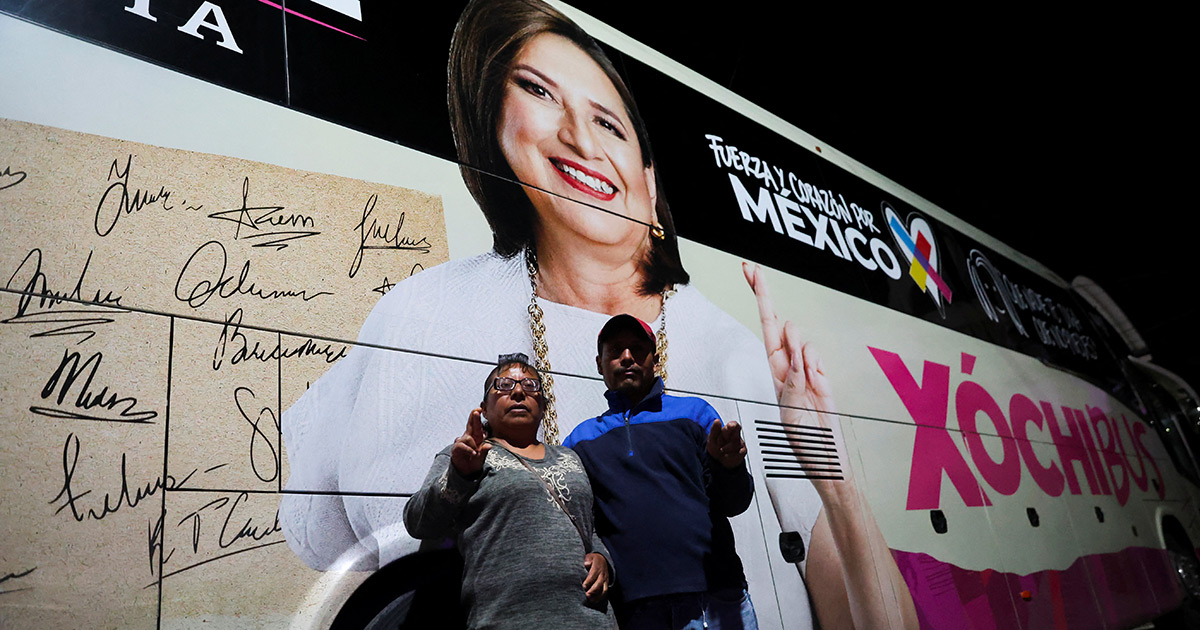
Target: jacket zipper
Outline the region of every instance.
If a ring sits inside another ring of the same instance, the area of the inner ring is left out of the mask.
[[[631,432],[630,425],[630,416],[632,409],[626,411],[624,418],[627,440],[628,450],[627,454],[631,457],[634,455]]]

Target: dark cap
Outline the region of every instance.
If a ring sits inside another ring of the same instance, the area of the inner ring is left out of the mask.
[[[628,314],[620,314],[610,318],[602,328],[597,339],[598,351],[602,348],[604,341],[620,331],[627,330],[643,335],[653,346],[656,342],[656,337],[650,326],[640,319]]]

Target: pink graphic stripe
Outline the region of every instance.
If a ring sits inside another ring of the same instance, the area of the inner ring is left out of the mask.
[[[1056,630],[1089,630],[1102,627],[1134,627],[1175,608],[1184,597],[1165,549],[1129,547],[1122,551],[1078,557],[1067,569],[1039,571],[1023,575],[988,570],[978,571],[960,568],[923,553],[892,550],[893,557],[910,590],[922,628],[1044,628]],[[1015,596],[1021,591],[1028,591],[1028,598]],[[1129,576],[1143,576],[1135,580]]]
[[[360,40],[365,41],[365,39],[361,37],[320,21],[291,9],[288,9],[277,3],[269,0],[258,0],[261,2],[268,5],[282,10],[288,13],[312,22],[319,25],[323,26]]]

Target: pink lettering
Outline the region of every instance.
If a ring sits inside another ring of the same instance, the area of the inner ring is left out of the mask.
[[[1100,453],[1093,439],[1083,411],[1079,409],[1071,409],[1075,417],[1075,424],[1086,445],[1087,450],[1092,462],[1100,488],[1100,494],[1111,495],[1112,491],[1109,485],[1107,476],[1100,458]],[[1094,490],[1092,494],[1097,494]]]
[[[968,381],[961,384],[956,391],[956,406],[957,418],[973,460],[983,477],[992,488],[1005,496],[1014,494],[1019,487],[1021,476],[1020,457],[1007,422],[999,406],[988,392],[977,383]],[[976,416],[981,411],[990,419],[1001,439],[1004,457],[998,462],[994,461],[987,450],[977,429]]]
[[[1155,475],[1158,481],[1157,487],[1159,499],[1165,498],[1165,485],[1163,477],[1155,459],[1147,450],[1141,438],[1147,431],[1144,424],[1135,421],[1133,435],[1136,446],[1146,458],[1154,469]]]
[[[1116,452],[1116,436],[1108,417],[1098,408],[1088,406],[1087,411],[1100,446],[1100,450],[1109,475],[1111,475],[1115,492],[1119,505],[1124,506],[1128,501],[1130,491],[1129,472],[1121,455]],[[1117,474],[1116,469],[1120,469],[1120,475]]]
[[[1082,467],[1092,494],[1100,494],[1097,487],[1096,477],[1079,431],[1076,427],[1072,409],[1066,406],[1062,407],[1065,423],[1069,432],[1065,434],[1059,426],[1052,405],[1042,400],[1040,404],[1054,443],[1058,451],[1061,464],[1071,494],[1080,495],[1081,491],[1075,472],[1074,462],[1078,462]]]
[[[967,506],[991,505],[991,501],[984,493],[947,429],[949,393],[949,366],[928,361],[924,363],[922,383],[918,384],[898,354],[868,346],[868,348],[917,426],[911,467],[907,510],[937,509],[939,505],[942,475],[944,471]]]
[[[1135,473],[1132,467],[1123,442],[1120,438],[1120,431],[1117,432],[1117,445],[1125,461],[1126,467],[1140,491],[1146,491],[1148,486],[1148,481],[1146,468],[1143,460],[1141,451],[1138,446],[1134,441],[1133,433],[1131,432],[1128,419],[1123,414],[1122,419],[1126,429],[1125,434],[1130,437],[1131,451],[1135,453],[1139,466],[1139,471]],[[1139,424],[1135,421],[1135,427]]]
[[[1011,396],[1009,414],[1017,446],[1034,480],[1040,488],[1050,496],[1061,496],[1065,485],[1064,475],[1053,461],[1047,466],[1043,466],[1037,458],[1027,434],[1027,423],[1034,423],[1040,431],[1044,427],[1044,419],[1037,406],[1030,398],[1020,394]]]
[[[949,428],[951,366],[924,360],[920,382],[898,353],[867,346],[870,352],[916,425],[906,507],[909,511],[940,508],[944,477],[948,479],[966,507],[993,505],[979,478],[999,494],[1012,497],[1021,488],[1022,461],[1040,490],[1052,497],[1083,494],[1079,472],[1083,473],[1090,495],[1113,495],[1122,508],[1130,502],[1135,484],[1140,493],[1148,491],[1152,478],[1158,498],[1166,498],[1163,472],[1147,447],[1157,445],[1142,438],[1150,432],[1143,422],[1107,415],[1102,408],[1085,405],[1083,409],[1060,405],[1061,422],[1056,415],[1055,405],[1017,393],[1010,396],[1007,413],[983,384],[968,380],[978,363],[976,356],[961,352],[961,372],[966,375],[953,392],[957,431]],[[978,426],[981,413],[988,418],[1001,445],[999,450],[983,436],[992,434],[992,428]],[[1054,447],[1035,447],[1035,443],[1044,443],[1047,431]],[[958,445],[957,432],[962,432],[966,453]],[[1036,427],[1032,440],[1030,425]]]

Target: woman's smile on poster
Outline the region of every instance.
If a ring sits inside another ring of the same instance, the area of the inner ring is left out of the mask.
[[[646,165],[630,120],[618,92],[604,72],[585,51],[566,38],[549,32],[534,37],[517,55],[504,90],[498,135],[501,150],[516,178],[532,187],[526,189],[536,210],[539,242],[546,237],[609,245],[623,244],[638,247],[645,239],[655,203],[653,166]],[[575,201],[599,207],[609,212],[596,212],[578,205]]]

